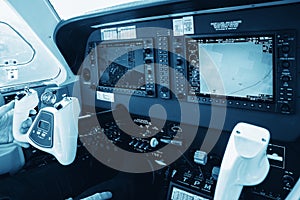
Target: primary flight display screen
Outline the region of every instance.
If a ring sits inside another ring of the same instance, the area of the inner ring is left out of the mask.
[[[187,42],[189,65],[190,94],[206,96],[225,96],[228,98],[233,98],[253,100],[273,101],[274,91],[273,84],[274,80],[273,75],[273,36],[252,36],[250,37],[235,37],[213,38],[200,38],[188,39]]]
[[[155,80],[154,47],[152,38],[143,38],[141,39],[120,40],[114,41],[104,41],[98,44],[94,44],[96,47],[97,55],[92,57],[97,57],[98,67],[100,74],[99,86],[98,89],[104,92],[112,92],[126,94],[131,94],[141,96],[155,97]]]
[[[136,41],[134,42],[126,42],[104,43],[98,45],[99,55],[100,70],[101,72],[100,85],[114,87],[118,84],[118,87],[133,89],[145,87],[145,83],[143,47],[143,41]]]

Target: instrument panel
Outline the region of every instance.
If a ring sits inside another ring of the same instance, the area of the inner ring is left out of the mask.
[[[158,112],[154,117],[160,118],[165,111],[168,115],[168,119],[175,121],[230,131],[239,122],[244,121],[265,127],[273,133],[273,138],[289,141],[299,137],[291,132],[297,128],[293,122],[299,118],[299,109],[297,89],[299,87],[297,63],[299,58],[297,43],[298,27],[291,23],[287,24],[295,19],[282,15],[281,9],[296,12],[290,5],[279,8],[275,7],[268,7],[264,9],[242,10],[227,12],[203,14],[199,12],[194,14],[184,13],[168,17],[145,18],[128,21],[122,21],[96,25],[91,26],[92,31],[88,39],[85,51],[85,58],[80,68],[84,101],[88,106],[112,109],[119,105],[124,105],[132,114],[146,115],[153,106],[159,104],[164,111]],[[260,21],[255,21],[252,16],[265,14],[265,10],[273,15],[266,16]],[[283,19],[276,24],[265,26],[266,21],[271,21],[275,17]],[[273,120],[279,121],[275,126]],[[282,132],[287,133],[282,138]]]
[[[103,41],[103,42],[89,42],[89,61],[91,66],[97,65],[99,82],[96,90],[106,93],[116,93],[147,97],[156,97],[166,99],[177,99],[183,101],[205,104],[214,104],[246,109],[280,113],[285,114],[291,114],[295,111],[294,99],[296,88],[295,82],[292,80],[296,78],[295,64],[296,40],[294,31],[283,30],[279,32],[259,34],[252,33],[244,35],[222,36],[211,36],[207,37],[201,36],[170,37],[166,36],[155,38],[147,38]],[[174,52],[168,48],[169,40],[173,46]],[[92,73],[89,69],[85,68],[86,73]],[[157,47],[153,46],[156,39]],[[90,78],[85,76],[85,81]]]

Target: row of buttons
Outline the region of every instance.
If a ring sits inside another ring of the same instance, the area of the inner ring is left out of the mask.
[[[146,151],[150,149],[150,146],[148,141],[136,140],[134,139],[127,145],[131,146],[137,150],[139,150]]]
[[[89,47],[90,53],[89,54],[91,67],[95,67],[96,66],[96,62],[95,57],[96,57],[95,53],[95,49],[97,44],[95,43],[91,43]]]
[[[40,139],[45,139],[46,135],[47,137],[47,132],[42,131],[38,129],[37,131],[33,130],[32,134],[33,132],[33,134],[36,133]],[[48,137],[48,140],[51,140],[51,137]]]
[[[226,104],[230,106],[238,106],[248,108],[246,107],[261,109],[265,109],[269,110],[273,108],[273,105],[269,104],[255,103],[242,102],[238,101],[229,100],[215,99],[202,97],[190,96],[188,96],[188,101],[190,102],[199,103],[197,102],[208,103],[212,104],[211,103],[223,105]]]
[[[133,91],[129,89],[113,88],[115,89],[100,86],[99,89],[101,91],[111,93],[120,93],[124,94],[133,95],[131,94],[138,96],[146,96],[146,95],[145,91],[143,91],[137,90]]]
[[[170,87],[169,76],[169,66],[168,47],[169,49],[168,39],[166,36],[162,36],[158,38],[159,42],[158,45],[159,51],[158,50],[159,64],[158,66],[159,68],[159,73],[160,79],[159,77],[161,87],[160,90],[160,97],[162,98],[169,99],[170,97],[170,91],[167,89],[165,89]]]
[[[181,37],[175,37],[175,42],[173,50],[176,54],[174,54],[175,68],[174,77],[175,75],[175,93],[178,99],[184,99],[186,95],[185,88],[185,81],[186,83],[184,76],[185,78],[185,64],[183,60],[184,56],[185,57],[183,48],[184,44],[184,39]]]
[[[154,54],[153,47],[153,40],[151,39],[147,39],[149,40],[144,40],[144,58],[146,70],[145,70],[146,88],[146,93],[142,91],[134,91],[135,96],[136,95],[140,95],[141,93],[145,94],[142,96],[148,95],[146,96],[151,96],[155,95],[155,86],[154,67],[154,57],[153,52]]]

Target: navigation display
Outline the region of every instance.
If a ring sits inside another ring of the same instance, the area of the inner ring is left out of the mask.
[[[198,81],[198,88],[194,88],[195,92],[201,95],[218,95],[237,98],[245,98],[251,100],[256,100],[273,101],[273,38],[270,36],[256,36],[254,37],[242,37],[212,38],[194,39],[189,41],[189,51],[191,60],[190,61],[195,68],[191,74],[190,80],[194,80],[193,77],[198,71],[199,80]]]

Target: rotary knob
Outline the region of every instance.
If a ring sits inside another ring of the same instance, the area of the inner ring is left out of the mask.
[[[184,63],[183,62],[181,58],[178,58],[176,64],[178,65],[176,66],[180,66]]]
[[[288,53],[290,51],[290,47],[288,45],[284,45],[282,48],[282,50],[284,53]]]
[[[291,80],[291,77],[286,75],[282,76],[281,80],[282,78],[282,81],[287,82]]]
[[[150,48],[146,48],[145,51],[146,54],[150,54],[152,52]]]
[[[178,99],[183,99],[185,95],[182,93],[178,93],[177,96]]]
[[[159,143],[157,139],[156,138],[152,138],[150,141],[150,146],[153,148],[157,147]]]
[[[154,95],[154,91],[150,90],[148,90],[147,93],[147,95],[151,96]]]
[[[282,61],[282,66],[285,68],[289,68],[290,67],[290,63],[288,61],[284,61],[283,63]]]
[[[281,107],[281,111],[284,113],[289,113],[290,111],[290,106],[287,104],[283,104]]]
[[[288,175],[284,175],[282,179],[283,183],[284,186],[290,188],[292,188],[295,182],[294,178],[292,176]]]
[[[175,52],[179,54],[180,52],[181,54],[182,50],[180,47],[176,47],[175,50]]]
[[[167,87],[163,87],[162,86],[161,91],[164,93],[168,92],[168,88]]]
[[[91,78],[91,73],[89,69],[85,68],[82,73],[82,76],[85,81],[89,81]]]
[[[145,63],[147,64],[151,64],[152,63],[152,59],[145,59]]]
[[[48,105],[53,105],[55,103],[57,99],[56,95],[56,91],[46,91],[48,92],[44,92],[41,96],[41,100],[43,104]]]

